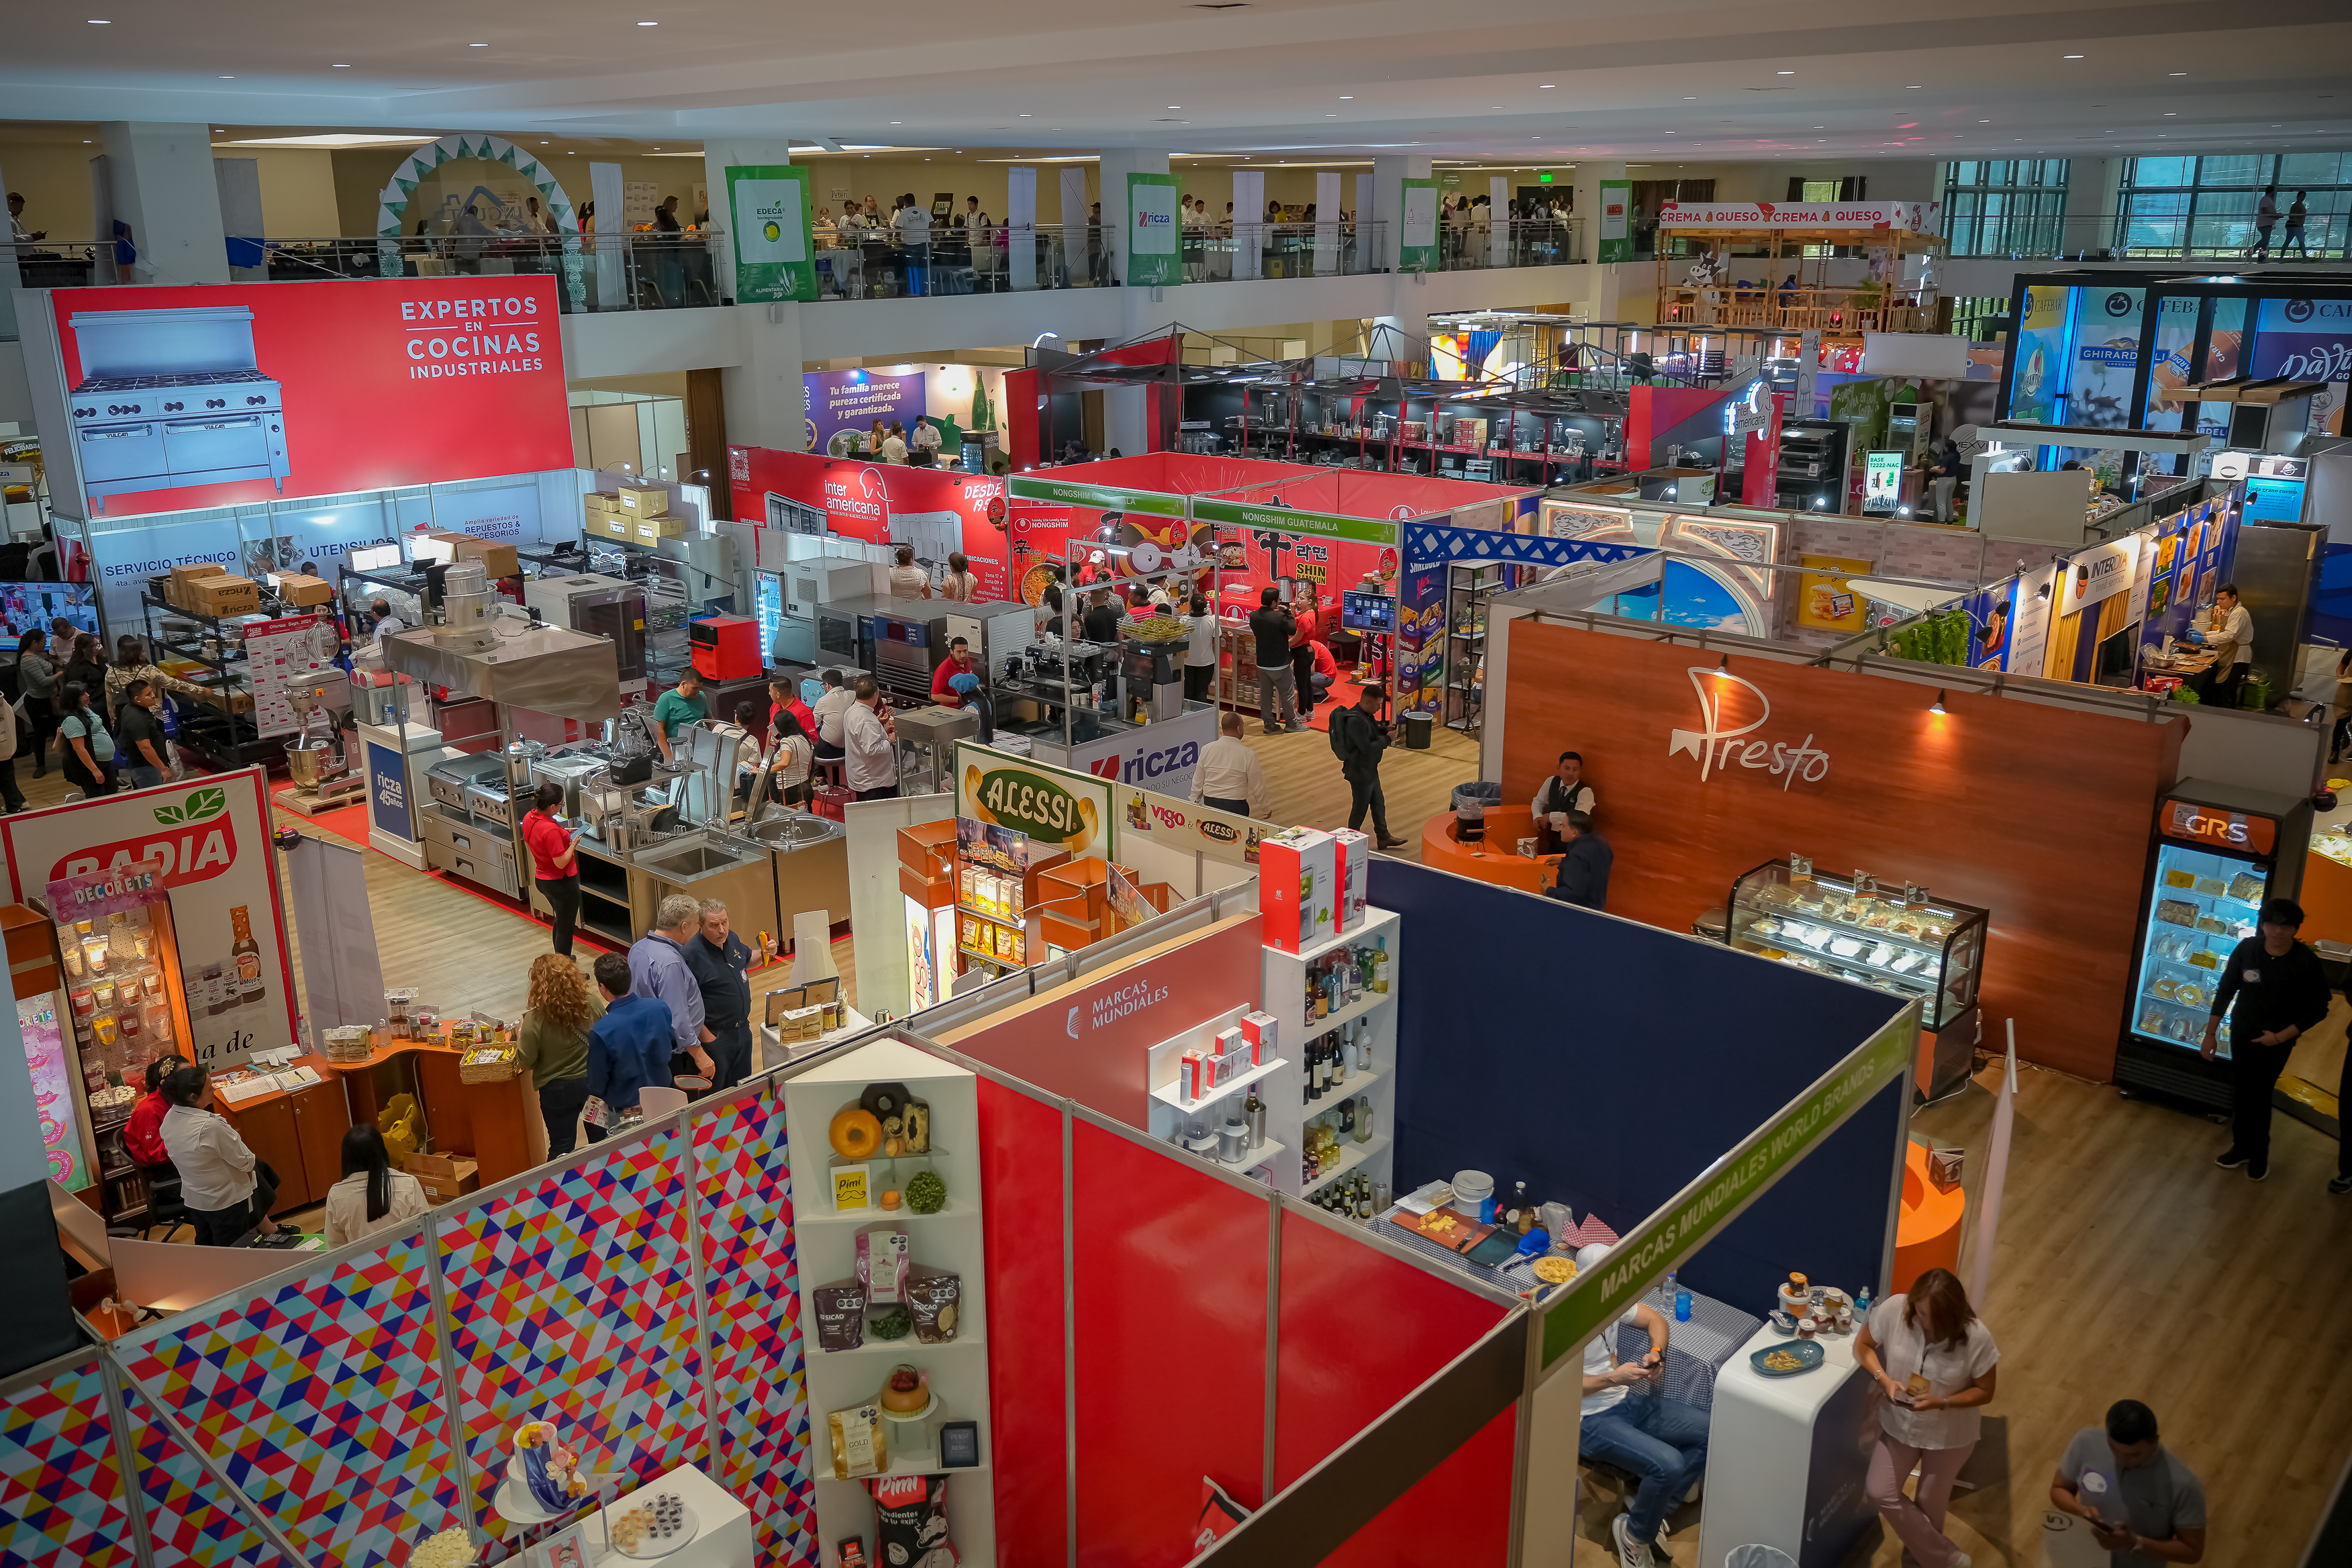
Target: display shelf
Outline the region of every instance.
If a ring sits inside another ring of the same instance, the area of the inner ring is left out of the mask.
[[[1320,1099],[1303,1101],[1302,1110],[1310,1110],[1328,1100],[1336,1101],[1352,1099],[1368,1091],[1389,1076],[1388,1070],[1378,1067],[1367,1069],[1349,1069],[1349,1076],[1344,1081],[1332,1085],[1332,1091]],[[1336,1109],[1335,1105],[1325,1109]]]
[[[952,1340],[938,1343],[924,1343],[910,1336],[897,1340],[871,1341],[851,1350],[826,1350],[815,1344],[812,1337],[803,1335],[807,1359],[830,1361],[856,1357],[871,1357],[887,1352],[899,1361],[910,1361],[916,1352],[927,1355],[936,1352],[956,1352],[968,1348],[984,1348],[985,1342],[981,1335],[960,1333]]]
[[[1155,1087],[1149,1091],[1153,1099],[1181,1112],[1192,1113],[1217,1104],[1237,1093],[1242,1093],[1250,1086],[1293,1064],[1290,1058],[1276,1057],[1216,1087],[1202,1098],[1189,1102],[1183,1100],[1177,1086],[1172,1084]]]
[[[1322,938],[1296,953],[1270,948],[1265,951],[1269,962],[1278,959],[1302,967],[1307,966],[1338,948],[1374,942],[1381,936],[1390,937],[1392,953],[1398,929],[1399,918],[1395,913],[1378,910],[1368,905],[1364,920],[1354,928]]]
[[[1393,992],[1371,992],[1363,999],[1325,1017],[1304,1021],[1303,1025],[1311,1037],[1340,1027],[1371,1013],[1392,999]]]
[[[1941,957],[1942,947],[1916,938],[1895,934],[1883,928],[1874,928],[1816,915],[1790,915],[1787,906],[1762,906],[1752,900],[1743,900],[1739,907],[1762,919],[1770,919],[1784,930],[1791,921],[1807,928],[1826,930],[1833,935],[1850,935],[1866,942],[1881,941],[1932,957]],[[1776,933],[1759,933],[1765,938]]]
[[[959,942],[956,951],[967,957],[988,963],[1001,969],[1013,969],[1026,967],[1025,961],[1003,957],[992,952],[984,952],[978,949],[965,946]]]
[[[1738,876],[1727,901],[1723,941],[1728,945],[1762,955],[1786,954],[1776,961],[1807,963],[1923,1003],[1922,1026],[1932,1032],[1967,1024],[1976,1005],[1989,910],[1923,898],[1913,905],[1898,902],[1899,877],[1881,878],[1885,894],[1858,892],[1857,882],[1811,869],[1801,875],[1783,858],[1766,862]],[[1842,921],[1825,908],[1800,909],[1799,897],[1852,906],[1885,907],[1892,918],[1932,921],[1943,926],[1941,937],[1908,936],[1857,921]],[[1879,944],[1918,955],[1921,962],[1906,971],[1874,962],[1867,954]],[[1827,943],[1843,936],[1863,944],[1863,951],[1848,957],[1832,953]],[[1798,931],[1828,933],[1822,946],[1811,946],[1800,939]]]
[[[1844,969],[1896,983],[1923,993],[1931,988],[1933,978],[1932,972],[1897,970],[1871,963],[1864,957],[1843,956],[1800,943],[1791,944],[1776,942],[1769,935],[1760,936],[1751,932],[1738,940],[1733,945],[1765,957],[1780,952]]]
[[[920,1163],[939,1173],[950,1189],[947,1205],[932,1215],[877,1208],[816,1214],[805,1199],[796,1205],[794,1236],[802,1303],[806,1399],[810,1419],[810,1468],[822,1484],[815,1489],[816,1538],[830,1543],[856,1534],[873,1540],[873,1503],[857,1480],[834,1478],[826,1415],[867,1401],[887,1369],[900,1362],[923,1369],[939,1401],[938,1413],[928,1422],[931,1451],[913,1461],[895,1457],[910,1425],[892,1427],[893,1474],[986,1474],[986,1467],[939,1468],[935,1447],[940,1420],[977,1421],[984,1458],[992,1441],[987,1342],[992,1302],[988,1300],[977,1085],[974,1074],[898,1040],[883,1040],[819,1061],[783,1084],[794,1192],[821,1198],[828,1193],[832,1170],[863,1163],[882,1172]],[[856,1238],[861,1233],[897,1228],[908,1235],[912,1264],[955,1272],[961,1279],[960,1333],[945,1344],[924,1344],[913,1337],[866,1342],[855,1351],[824,1352],[816,1344],[814,1291],[856,1276]],[[926,1153],[856,1160],[835,1156],[826,1134],[835,1115],[874,1083],[898,1083],[929,1104],[934,1144]],[[983,1479],[950,1493],[951,1538],[965,1562],[995,1562],[992,1489]]]
[[[893,1211],[875,1207],[845,1211],[817,1211],[808,1205],[796,1204],[794,1220],[795,1226],[859,1226],[902,1221],[929,1223],[979,1218],[979,1211],[971,1205],[960,1204],[951,1199],[940,1210],[928,1215],[902,1208]]]
[[[1269,1137],[1260,1148],[1245,1152],[1244,1160],[1231,1163],[1213,1154],[1205,1154],[1186,1149],[1179,1142],[1170,1146],[1175,1152],[1231,1173],[1244,1175],[1262,1163],[1278,1171],[1277,1157],[1288,1152],[1291,1146]]]
[[[1349,1174],[1387,1152],[1390,1142],[1390,1134],[1377,1133],[1362,1143],[1349,1142],[1343,1146],[1339,1160],[1331,1170],[1317,1173],[1311,1182],[1305,1183],[1302,1196],[1309,1195]]]
[[[1017,930],[1025,930],[1024,918],[995,914],[960,901],[953,906],[959,913],[969,914],[976,918]]]

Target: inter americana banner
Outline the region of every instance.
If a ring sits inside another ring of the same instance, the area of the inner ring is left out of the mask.
[[[297,1043],[297,1012],[263,769],[252,768],[0,817],[0,846],[5,846],[12,901],[42,892],[53,882],[151,862],[160,865],[171,903],[181,973],[189,992],[189,1039],[179,1044],[194,1064],[215,1072],[238,1065],[251,1053]],[[232,951],[236,910],[244,910],[258,952],[240,955]]]
[[[736,271],[735,298],[740,303],[788,300],[814,300],[819,298],[814,268],[808,168],[774,164],[771,166],[728,166],[725,171],[735,248]]]
[[[70,516],[141,514],[355,492],[570,468],[573,460],[554,276],[521,275],[51,290],[46,344],[24,345],[57,509]]]

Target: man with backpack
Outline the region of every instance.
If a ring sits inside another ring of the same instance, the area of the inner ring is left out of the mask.
[[[1384,798],[1379,777],[1380,760],[1390,743],[1388,731],[1374,715],[1384,699],[1381,686],[1369,682],[1363,688],[1355,705],[1336,709],[1328,722],[1329,742],[1352,793],[1349,828],[1359,830],[1369,807],[1379,849],[1402,847],[1407,840],[1391,837],[1386,821]]]

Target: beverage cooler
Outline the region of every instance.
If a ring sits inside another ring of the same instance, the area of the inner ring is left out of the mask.
[[[97,1184],[100,1212],[110,1224],[138,1223],[146,1210],[145,1184],[121,1142],[130,1111],[145,1090],[145,1067],[157,1056],[186,1053],[189,1004],[181,973],[170,900],[158,865],[144,863],[48,883],[42,909],[16,906],[5,919],[18,1025],[24,1037],[52,1175],[71,1191]]]
[[[2259,910],[2267,899],[2298,897],[2313,809],[2309,800],[2206,781],[2182,780],[2161,799],[2150,846],[2129,1006],[2116,1065],[2116,1082],[2126,1090],[2149,1092],[2222,1113],[2233,1108],[2226,1023],[2216,1058],[2209,1063],[2200,1055],[2204,1027],[2229,954],[2237,942],[2255,934]]]

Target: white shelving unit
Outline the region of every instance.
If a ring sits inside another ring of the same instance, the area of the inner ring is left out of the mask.
[[[836,1541],[852,1534],[875,1542],[873,1506],[860,1480],[835,1479],[827,1415],[870,1400],[893,1368],[904,1362],[926,1372],[939,1407],[928,1423],[929,1458],[935,1461],[938,1427],[943,1420],[970,1420],[978,1423],[981,1465],[947,1468],[901,1458],[903,1424],[888,1424],[892,1473],[949,1475],[948,1515],[952,1541],[965,1563],[994,1563],[987,1332],[976,1079],[972,1074],[898,1041],[886,1039],[815,1068],[785,1084],[803,1314],[805,1372],[821,1555],[830,1563]],[[957,1336],[947,1343],[924,1344],[913,1336],[878,1342],[870,1333],[856,1351],[827,1352],[819,1348],[814,1291],[855,1278],[856,1236],[866,1229],[904,1226],[913,1264],[958,1273],[961,1292]],[[931,1109],[931,1153],[857,1161],[835,1156],[828,1136],[833,1117],[873,1083],[899,1083]],[[880,1209],[879,1194],[926,1168],[936,1172],[948,1184],[949,1204],[933,1215]],[[832,1209],[834,1168],[861,1163],[870,1166],[873,1208],[841,1214]]]
[[[1251,1007],[1240,1005],[1192,1029],[1155,1045],[1147,1052],[1148,1129],[1153,1136],[1181,1151],[1186,1126],[1197,1118],[1213,1132],[1230,1109],[1238,1112],[1253,1087],[1268,1106],[1266,1142],[1236,1163],[1206,1156],[1225,1170],[1243,1174],[1257,1173],[1271,1185],[1286,1164],[1296,1165],[1296,1120],[1285,1123],[1281,1098],[1293,1091],[1297,1072],[1296,1057],[1278,1034],[1280,1055],[1213,1089],[1199,1101],[1185,1102],[1179,1090],[1180,1060],[1185,1050],[1204,1049],[1219,1031],[1237,1025]]]
[[[1375,1180],[1393,1182],[1391,1154],[1396,1055],[1396,977],[1401,972],[1401,919],[1396,913],[1368,905],[1362,921],[1294,955],[1270,947],[1264,950],[1264,1009],[1277,1019],[1277,1045],[1290,1068],[1258,1089],[1269,1104],[1268,1140],[1278,1140],[1292,1152],[1275,1163],[1275,1186],[1292,1195],[1311,1196],[1329,1184],[1361,1171]],[[1385,993],[1367,992],[1360,1000],[1317,1021],[1306,1017],[1307,975],[1338,949],[1372,947],[1384,942],[1390,957],[1391,990]],[[1351,1071],[1321,1100],[1306,1100],[1307,1045],[1360,1018],[1370,1026],[1371,1067],[1364,1072]],[[1338,1109],[1342,1099],[1369,1098],[1372,1110],[1372,1135],[1360,1144],[1346,1133],[1338,1165],[1309,1181],[1304,1177],[1302,1156],[1310,1122]]]

